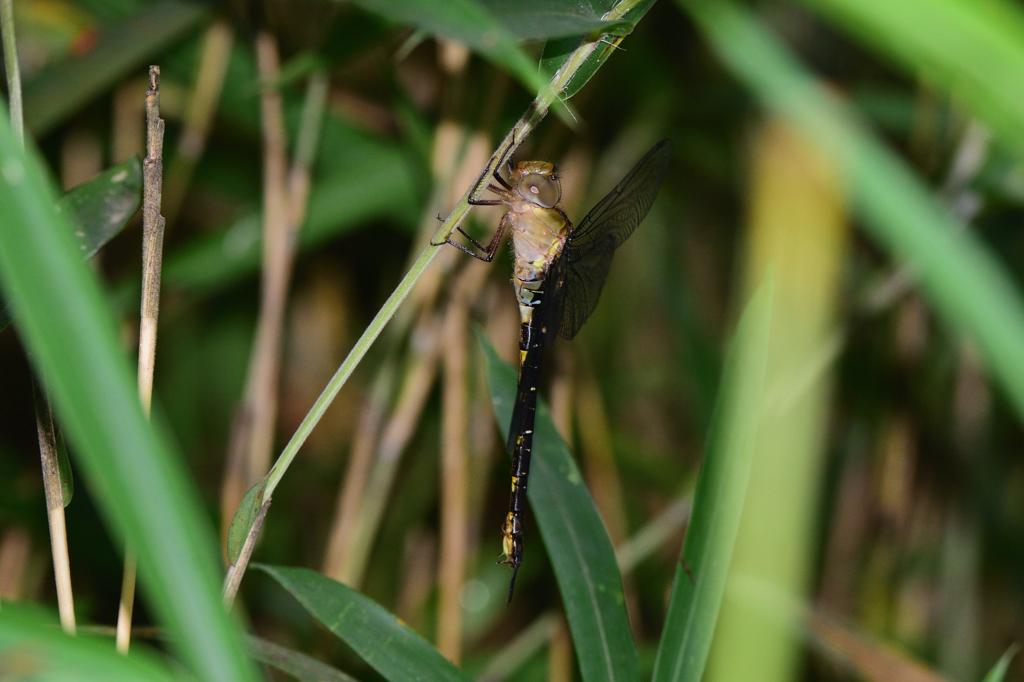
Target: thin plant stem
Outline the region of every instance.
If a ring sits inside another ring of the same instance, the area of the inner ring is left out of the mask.
[[[365,518],[361,513],[365,489],[373,466],[377,443],[396,382],[396,367],[399,345],[416,319],[415,312],[431,308],[442,282],[441,268],[435,268],[417,283],[410,306],[403,308],[389,329],[389,348],[362,413],[352,446],[351,453],[339,495],[336,516],[330,535],[323,573],[339,581],[350,585],[351,548]],[[421,222],[420,241],[428,242],[433,232],[435,210],[440,208],[444,197],[450,189],[458,152],[464,133],[460,127],[444,117],[435,131],[432,158],[434,185],[433,196]],[[445,73],[452,79],[461,78],[461,71],[454,73],[448,68]],[[442,59],[442,64],[452,65]]]
[[[362,501],[362,494],[371,469],[378,436],[384,423],[396,378],[397,353],[391,352],[384,361],[364,402],[353,438],[342,486],[339,492],[336,513],[330,534],[322,571],[327,576],[340,582],[345,582],[346,560],[354,537]]]
[[[21,80],[19,63],[16,46],[13,4],[13,0],[0,0],[0,34],[2,38],[8,88],[10,123],[16,139],[24,146],[24,129]]]
[[[402,454],[413,435],[429,396],[436,375],[441,344],[440,320],[436,314],[430,312],[413,336],[425,341],[414,350],[410,363],[411,367],[406,376],[391,418],[383,430],[377,450],[377,456],[365,486],[352,542],[344,558],[342,574],[346,583],[356,588],[361,584],[371,548],[375,539],[398,468]]]
[[[50,535],[59,612],[62,628],[67,634],[75,635],[76,629],[73,595],[70,578],[70,572],[62,489],[58,461],[57,444],[50,405],[36,385],[35,396],[35,408]]]
[[[264,476],[270,463],[277,412],[277,401],[283,328],[295,249],[295,227],[290,223],[287,184],[288,171],[286,134],[281,93],[273,84],[278,78],[280,66],[276,38],[264,31],[256,37],[256,51],[260,80],[263,86],[260,96],[261,125],[263,136],[263,257],[260,310],[247,375],[246,388],[233,431],[221,500],[223,521],[225,531],[247,490]]]
[[[440,546],[438,554],[438,600],[436,634],[437,649],[447,658],[458,665],[461,659],[463,636],[461,595],[469,558],[469,473],[468,370],[467,363],[468,347],[467,332],[470,297],[475,296],[489,271],[485,263],[474,261],[469,263],[455,284],[443,325],[444,353],[444,382],[442,402],[440,521]]]
[[[37,426],[49,526],[59,612],[63,631],[75,635],[76,628],[65,519],[63,493],[58,462],[56,435],[50,406],[38,383],[33,379],[33,388]],[[20,70],[16,45],[13,6],[13,0],[0,0],[0,34],[2,38],[7,80],[11,126],[18,144],[24,149],[24,133]]]
[[[476,181],[466,191],[435,234],[430,245],[423,250],[361,336],[317,399],[268,473],[264,496],[266,504],[300,449],[335,397],[394,314],[439,252],[438,244],[445,241],[467,219],[470,208],[469,200],[477,197],[486,186],[478,180],[490,177],[504,159],[514,151],[546,115],[579,70],[603,41],[599,39],[584,43],[573,52],[506,136],[490,158]],[[640,0],[623,0],[601,18],[608,20],[620,19],[631,9],[639,4]],[[231,572],[244,572],[248,558],[243,554]],[[249,533],[259,533],[254,525]]]
[[[195,167],[204,151],[213,119],[222,92],[233,42],[233,32],[227,21],[216,21],[209,26],[203,39],[195,86],[190,97],[176,151],[171,160],[168,168],[165,191],[164,210],[167,224],[174,226]]]
[[[160,117],[159,81],[160,66],[151,66],[149,70],[149,88],[146,93],[147,155],[143,163],[143,196],[142,293],[141,297],[138,372],[139,399],[145,416],[149,418],[151,411],[162,263],[162,253],[166,221],[161,214],[161,203],[163,180],[163,151],[164,122]],[[130,645],[137,567],[137,558],[132,547],[126,545],[116,636],[116,651],[127,655]]]

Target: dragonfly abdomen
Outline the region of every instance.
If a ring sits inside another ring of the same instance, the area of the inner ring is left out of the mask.
[[[533,305],[528,314],[524,311],[525,322],[522,326],[520,342],[521,362],[517,391],[507,445],[507,449],[512,456],[511,475],[512,483],[508,514],[503,525],[503,562],[509,564],[514,570],[508,597],[510,603],[514,585],[516,572],[522,560],[523,550],[523,526],[527,500],[527,487],[532,449],[539,380],[544,344],[540,315],[533,314],[543,298],[543,290],[531,289]]]

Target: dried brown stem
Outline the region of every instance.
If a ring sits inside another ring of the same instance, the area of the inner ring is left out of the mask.
[[[50,533],[58,606],[62,628],[68,634],[75,634],[76,630],[73,595],[71,584],[62,488],[59,469],[56,437],[50,407],[37,386],[35,392],[35,407],[45,495]]]
[[[276,415],[283,325],[293,262],[295,225],[290,225],[287,186],[286,137],[281,94],[273,85],[279,73],[279,57],[275,38],[267,32],[257,35],[256,48],[260,80],[264,85],[260,98],[264,154],[263,183],[264,211],[263,260],[260,313],[248,371],[245,393],[229,449],[229,459],[222,495],[222,518],[225,532],[246,491],[266,474],[271,459]]]
[[[165,219],[161,214],[164,122],[160,117],[159,82],[160,66],[151,66],[149,70],[149,88],[146,94],[147,155],[143,163],[143,197],[142,294],[141,301],[138,370],[138,388],[140,401],[144,414],[150,417],[156,346]],[[117,625],[116,648],[121,654],[127,654],[130,644],[137,566],[136,556],[131,546],[126,546],[121,595]]]
[[[326,73],[318,72],[311,76],[307,90],[293,165],[286,179],[285,134],[281,95],[275,90],[263,98],[265,165],[265,223],[263,296],[256,340],[251,361],[246,401],[236,418],[222,497],[224,536],[246,490],[260,480],[268,467],[273,445],[273,427],[276,417],[281,345],[287,296],[294,262],[296,235],[304,220],[309,196],[310,176],[326,106],[329,83]],[[238,561],[229,568],[224,587],[225,603],[231,604],[244,574],[270,503],[271,490],[262,504],[258,519],[250,529]],[[276,81],[279,69],[276,44],[269,35],[258,36],[257,48],[264,83]],[[250,480],[239,487],[245,471]]]
[[[456,665],[460,662],[462,650],[462,609],[460,598],[468,556],[468,474],[467,339],[468,305],[467,277],[481,270],[470,265],[459,279],[447,311],[443,328],[444,348],[444,382],[442,404],[440,519],[440,545],[438,571],[439,588],[436,633],[437,649]]]
[[[350,545],[343,554],[343,564],[340,573],[341,581],[356,588],[362,581],[370,551],[378,530],[402,454],[413,434],[433,385],[437,367],[440,342],[439,321],[432,316],[425,319],[412,334],[414,347],[412,359],[393,414],[382,434],[373,465],[361,494],[362,501]]]
[[[329,538],[328,546],[322,570],[324,575],[345,583],[345,558],[354,539],[363,491],[371,469],[378,436],[387,414],[388,404],[395,381],[395,362],[389,358],[379,372],[361,412],[358,424],[353,438],[351,452],[337,503],[337,509]]]

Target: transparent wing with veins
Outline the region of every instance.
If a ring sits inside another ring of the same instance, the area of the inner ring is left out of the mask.
[[[550,286],[543,312],[547,343],[553,343],[556,332],[564,338],[572,340],[595,309],[615,251],[632,233],[649,211],[654,202],[666,173],[671,156],[672,144],[670,140],[662,140],[647,153],[609,194],[596,205],[571,232],[561,255],[549,270]]]

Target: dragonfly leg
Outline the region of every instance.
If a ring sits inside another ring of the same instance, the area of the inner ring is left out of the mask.
[[[472,237],[460,226],[456,229],[465,237],[475,246],[479,249],[486,252],[489,250],[489,245],[485,246],[481,244]]]
[[[483,246],[478,242],[467,234],[460,226],[456,228],[460,233],[466,237],[478,248],[485,253],[482,255],[477,253],[456,242],[452,241],[450,237],[441,242],[430,241],[431,246],[440,246],[447,243],[468,254],[479,260],[486,262],[491,262],[499,246],[507,226],[506,219],[507,213],[500,221],[498,229],[486,247]]]

